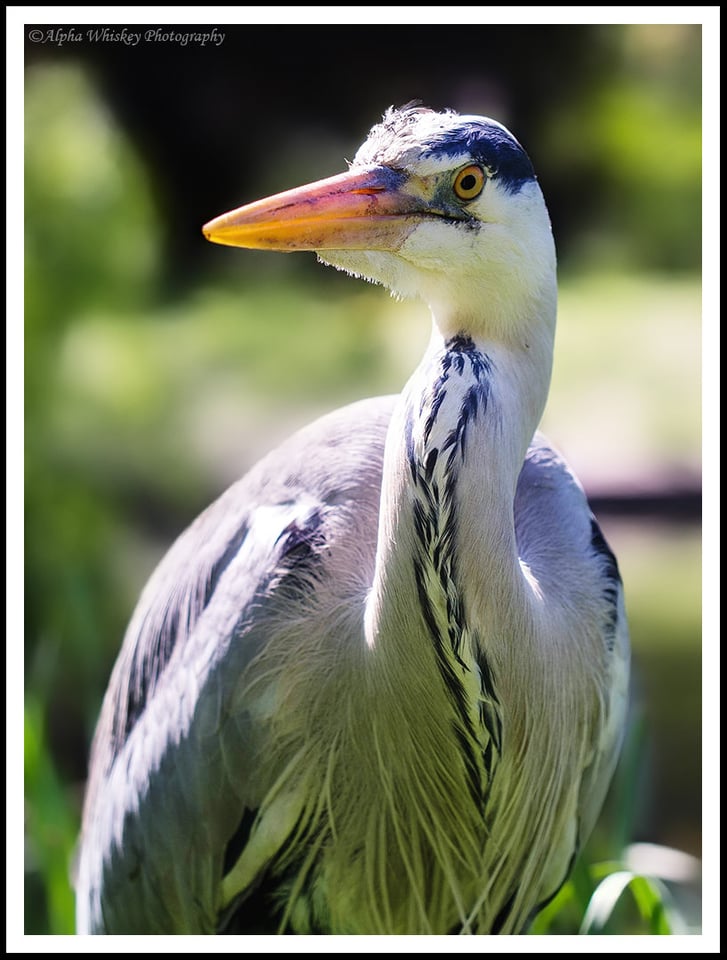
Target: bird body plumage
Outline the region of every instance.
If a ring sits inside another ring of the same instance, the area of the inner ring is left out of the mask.
[[[318,250],[326,261],[409,294],[416,288],[431,303],[435,324],[427,354],[400,396],[359,402],[321,419],[275,450],[213,504],[172,547],[142,594],[109,685],[92,751],[78,878],[78,925],[80,932],[517,933],[562,884],[597,815],[614,768],[623,727],[628,683],[628,642],[619,573],[574,475],[535,429],[547,397],[555,316],[555,267],[547,213],[525,153],[495,122],[409,110],[389,113],[353,162],[356,192],[384,190],[359,179],[378,163],[435,204],[411,227],[409,193],[397,241]],[[480,200],[459,206],[443,192],[450,171],[475,160],[487,174]]]

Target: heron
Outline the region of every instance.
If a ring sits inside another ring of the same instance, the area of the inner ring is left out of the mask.
[[[144,589],[129,625],[106,692],[91,752],[77,868],[77,928],[80,933],[509,934],[525,932],[533,916],[562,887],[599,814],[619,755],[628,704],[629,638],[619,569],[573,470],[538,430],[551,378],[557,295],[555,246],[543,194],[526,151],[503,125],[489,118],[410,105],[385,111],[344,173],[245,205],[208,222],[202,232],[211,242],[251,249],[315,252],[322,262],[426,303],[431,310],[431,338],[420,363],[399,395],[355,401],[304,428],[271,452],[202,513],[171,547]]]

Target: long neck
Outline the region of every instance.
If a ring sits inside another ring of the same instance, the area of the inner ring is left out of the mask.
[[[496,642],[504,623],[512,627],[528,610],[528,587],[518,562],[513,513],[515,487],[528,445],[537,426],[547,395],[552,344],[549,338],[514,347],[458,335],[445,338],[436,327],[428,351],[402,395],[387,437],[376,570],[367,612],[367,638],[370,645],[390,644],[394,647],[420,643],[422,620],[435,643],[449,642],[457,659],[468,652],[460,648],[475,631],[483,642]]]
[[[433,929],[447,929],[455,903],[473,905],[487,888],[490,866],[494,875],[505,866],[496,845],[488,847],[487,870],[482,861],[490,802],[495,810],[502,799],[497,775],[498,758],[517,741],[502,711],[509,696],[500,683],[506,677],[514,639],[525,644],[534,637],[531,589],[518,561],[513,512],[517,478],[547,395],[552,341],[545,335],[538,346],[534,336],[520,350],[459,335],[445,336],[436,326],[428,351],[401,396],[388,431],[384,462],[376,567],[365,613],[368,669],[357,675],[360,694],[371,696],[366,710],[348,707],[356,742],[370,744],[366,778],[381,786],[371,790],[369,829],[392,842],[384,844],[386,870],[397,874],[396,884],[418,890],[422,904],[428,895],[442,913],[433,920]],[[510,893],[507,881],[501,891],[488,891],[485,926],[489,929]],[[367,717],[366,736],[361,733],[358,717]],[[432,823],[449,825],[442,831],[432,831]],[[429,881],[442,889],[429,892]]]

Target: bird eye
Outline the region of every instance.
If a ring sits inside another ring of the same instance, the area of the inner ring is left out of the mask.
[[[480,166],[472,164],[465,167],[458,171],[455,177],[453,186],[456,196],[463,200],[472,200],[480,194],[484,186],[486,178],[484,170]]]

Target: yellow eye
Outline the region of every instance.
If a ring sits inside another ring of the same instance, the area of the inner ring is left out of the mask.
[[[455,177],[453,187],[458,198],[469,201],[477,197],[481,192],[484,186],[486,178],[485,172],[480,166],[472,164],[465,167],[458,171]]]

